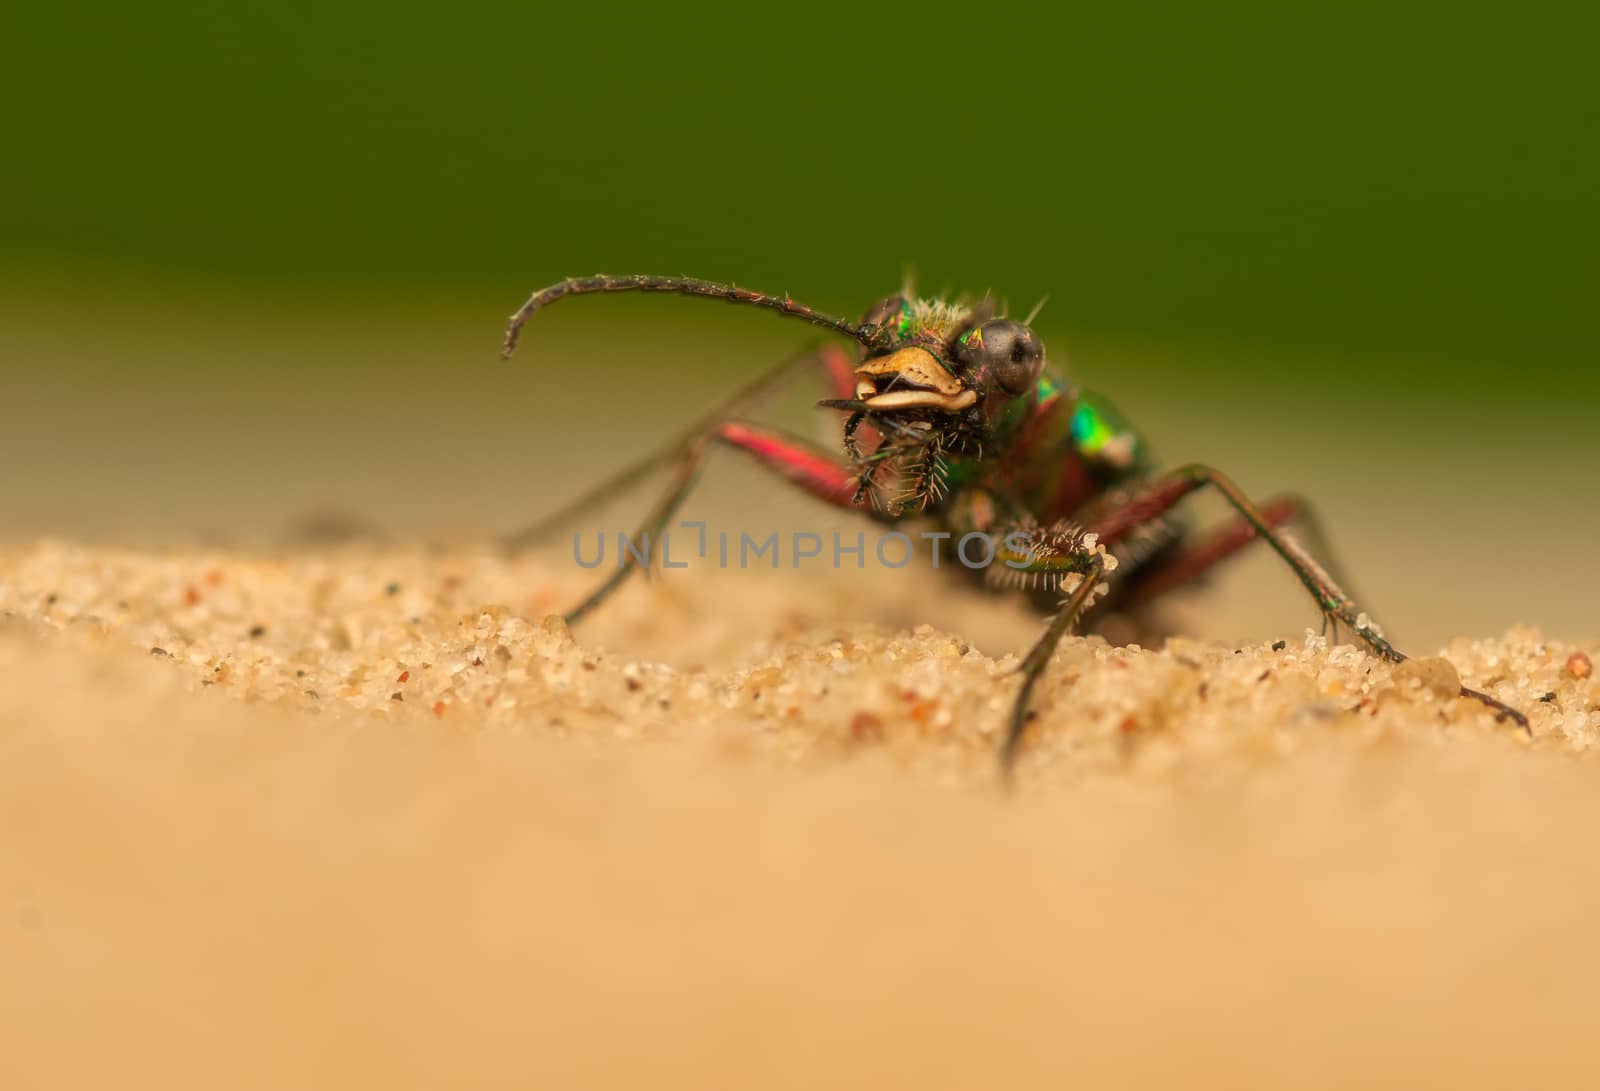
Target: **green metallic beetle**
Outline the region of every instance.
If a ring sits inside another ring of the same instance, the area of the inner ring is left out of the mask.
[[[977,533],[998,544],[994,561],[973,574],[992,587],[1020,589],[1053,618],[1020,665],[1021,680],[999,755],[1009,776],[1030,719],[1030,696],[1060,639],[1094,609],[1132,606],[1193,580],[1258,537],[1268,544],[1312,595],[1327,624],[1347,627],[1373,654],[1396,663],[1406,659],[1284,527],[1311,514],[1291,495],[1255,504],[1223,473],[1196,463],[1162,473],[1152,464],[1141,440],[1106,401],[1065,381],[1048,365],[1044,345],[1027,323],[996,314],[988,302],[974,306],[901,294],[880,301],[857,323],[828,316],[789,299],[693,278],[603,275],[565,280],[536,292],[510,319],[502,353],[509,357],[528,318],[544,307],[568,296],[629,291],[676,293],[766,308],[842,335],[858,345],[855,355],[835,345],[785,361],[730,397],[668,449],[628,468],[511,540],[514,546],[537,540],[594,502],[662,467],[674,468],[674,481],[635,534],[654,542],[686,497],[711,444],[730,446],[814,497],[884,522],[923,519],[957,539]],[[794,373],[810,370],[822,374],[835,395],[818,405],[845,413],[840,455],[777,430],[737,418]],[[1237,513],[1233,523],[1196,538],[1170,515],[1180,501],[1203,487],[1216,491]],[[642,563],[633,556],[566,616],[573,623],[596,607]],[[1484,693],[1465,688],[1460,692],[1529,730],[1525,716]]]

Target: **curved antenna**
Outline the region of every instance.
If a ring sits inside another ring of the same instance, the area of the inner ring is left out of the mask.
[[[795,302],[787,296],[773,296],[732,285],[685,277],[641,275],[612,276],[602,274],[590,277],[570,278],[535,292],[509,320],[501,353],[502,358],[509,358],[515,350],[522,326],[539,310],[565,297],[595,293],[640,291],[669,293],[719,299],[732,303],[762,307],[850,337],[871,349],[881,347],[885,341],[884,332],[875,325],[854,323],[830,316]]]

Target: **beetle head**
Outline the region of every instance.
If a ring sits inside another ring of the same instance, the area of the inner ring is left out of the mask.
[[[916,300],[894,295],[870,309],[861,326],[879,331],[884,347],[870,352],[854,371],[857,383],[853,398],[823,401],[824,406],[861,412],[869,417],[927,421],[936,426],[975,416],[1033,392],[1045,364],[1044,344],[1025,322],[994,316],[987,303],[972,309],[938,300]]]

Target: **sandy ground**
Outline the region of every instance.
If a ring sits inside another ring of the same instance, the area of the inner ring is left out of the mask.
[[[1238,647],[1176,638],[1157,651],[1074,638],[1061,647],[1039,692],[1040,717],[1014,795],[997,790],[992,751],[1017,681],[983,626],[1038,627],[1013,608],[919,584],[740,575],[641,584],[573,635],[552,614],[582,589],[569,570],[466,548],[357,547],[266,553],[123,550],[48,542],[0,551],[0,1071],[6,1087],[754,1087],[1593,1086],[1600,1073],[1595,964],[1600,952],[1599,824],[1600,644],[1548,641],[1529,628],[1442,649],[1462,679],[1528,711],[1531,739],[1443,692],[1440,663],[1397,671],[1310,634]]]

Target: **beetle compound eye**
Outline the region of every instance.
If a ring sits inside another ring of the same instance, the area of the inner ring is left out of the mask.
[[[862,321],[862,325],[870,325],[887,331],[898,338],[903,338],[908,333],[912,310],[909,301],[904,296],[896,295],[881,300],[868,311]]]
[[[1028,390],[1037,379],[1042,368],[1044,356],[1043,346],[1036,334],[1024,324],[1009,319],[994,319],[962,335],[957,347],[957,356],[969,366],[984,366],[1001,388],[1011,394],[1020,394]]]

